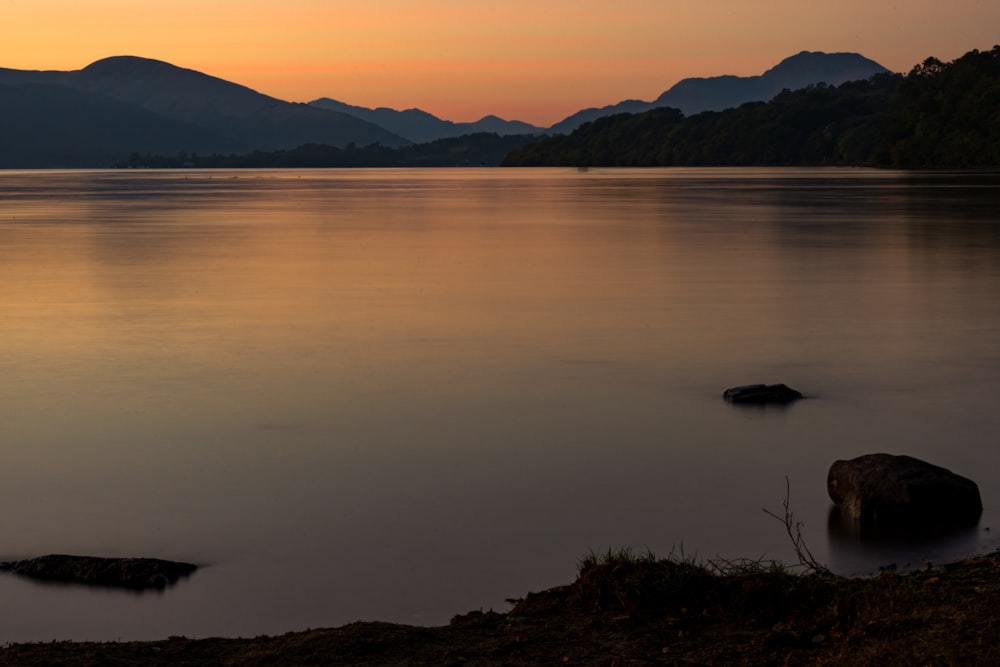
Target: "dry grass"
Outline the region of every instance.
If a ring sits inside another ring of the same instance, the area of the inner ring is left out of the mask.
[[[763,510],[783,524],[799,561],[789,566],[776,561],[747,559],[698,561],[679,550],[664,558],[620,548],[586,555],[579,563],[576,582],[513,600],[509,613],[475,612],[455,617],[448,626],[429,628],[380,623],[357,623],[341,627],[249,639],[170,639],[157,642],[19,644],[0,648],[0,665],[343,665],[436,665],[471,667],[493,665],[841,665],[855,667],[1000,665],[1000,552],[930,570],[902,575],[886,573],[874,578],[854,579],[835,576],[812,556],[789,509],[790,486],[780,513]]]
[[[682,557],[662,558],[620,550],[585,557],[575,583],[523,597],[506,613],[476,612],[456,617],[447,627],[423,628],[380,623],[358,623],[338,628],[251,639],[170,639],[159,642],[22,644],[0,648],[0,665],[502,665],[849,665],[853,666],[932,665],[1000,665],[1000,606],[1000,553],[918,573],[855,579],[816,574],[795,574],[785,568],[750,561],[738,567],[703,565]]]

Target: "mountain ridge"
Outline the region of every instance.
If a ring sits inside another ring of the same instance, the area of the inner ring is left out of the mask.
[[[190,123],[164,117],[140,107],[65,86],[41,82],[28,82],[16,84],[0,84],[0,168],[81,168],[110,165],[135,151],[171,153],[201,151],[208,153],[249,151],[250,147]]]
[[[502,136],[517,134],[543,134],[546,129],[516,120],[507,120],[491,114],[487,115],[475,122],[458,122],[442,119],[418,108],[397,110],[385,107],[369,108],[357,106],[327,97],[322,97],[307,103],[311,106],[353,115],[360,119],[376,124],[415,143],[421,143],[483,132],[492,132]]]
[[[956,169],[995,170],[1000,163],[1000,44],[987,51],[973,50],[946,64],[931,56],[906,74],[884,73],[835,85],[817,85],[781,92],[769,101],[745,103],[735,108],[686,116],[671,107],[660,107],[638,114],[616,114],[582,125],[569,135],[552,136],[517,149],[507,156],[501,166],[645,167],[734,166],[862,166],[907,169]]]
[[[759,75],[746,76],[726,75],[686,78],[679,81],[652,101],[630,99],[601,107],[583,109],[548,127],[542,127],[515,120],[511,121],[490,115],[472,123],[458,123],[440,118],[418,108],[399,110],[386,107],[367,108],[324,97],[311,101],[308,105],[342,112],[379,125],[414,142],[419,143],[484,131],[502,135],[517,134],[567,134],[583,124],[605,116],[621,113],[638,113],[665,106],[679,109],[686,115],[707,111],[718,111],[752,101],[767,101],[785,89],[793,90],[822,83],[835,86],[848,81],[863,79],[890,71],[875,61],[856,53],[811,51],[804,50],[786,58]]]
[[[12,86],[7,93],[17,95],[19,85],[32,83],[58,86],[94,96],[93,106],[109,100],[127,104],[160,117],[193,125],[214,136],[213,140],[191,146],[187,150],[208,151],[209,146],[230,145],[233,149],[272,150],[291,148],[310,142],[324,143],[333,146],[381,144],[389,146],[408,145],[409,141],[382,128],[347,114],[319,109],[270,97],[242,85],[162,61],[134,56],[113,56],[98,60],[78,71],[53,71],[0,69],[0,84]],[[54,123],[59,123],[60,109],[47,109]],[[146,145],[139,145],[134,150],[153,150]],[[108,125],[115,126],[114,117],[109,117]]]
[[[886,67],[858,53],[810,51],[804,50],[783,60],[760,75],[745,76],[723,75],[708,77],[691,77],[680,80],[651,102],[628,100],[604,107],[584,109],[551,126],[549,131],[556,134],[566,134],[583,124],[601,117],[621,113],[638,113],[659,107],[677,108],[686,116],[705,111],[718,111],[735,107],[747,102],[768,101],[785,89],[794,90],[821,83],[835,86],[848,81],[866,79],[876,74],[890,72]]]
[[[441,119],[420,109],[395,110],[387,108],[367,109],[323,97],[310,103],[287,102],[258,92],[246,86],[155,59],[132,56],[109,56],[74,71],[0,69],[0,85],[5,86],[0,106],[0,165],[39,164],[40,155],[48,155],[46,165],[105,166],[109,151],[127,150],[117,161],[134,152],[177,153],[227,153],[287,150],[311,143],[338,147],[378,145],[397,147],[484,132],[501,135],[566,134],[588,120],[619,113],[636,113],[666,104],[687,113],[739,105],[746,101],[765,100],[782,90],[824,82],[835,85],[839,81],[889,70],[858,54],[832,54],[804,51],[785,59],[762,74],[752,77],[723,76],[683,79],[653,101],[627,100],[609,106],[581,110],[548,128],[488,115],[470,124]],[[88,110],[85,118],[68,121],[77,104]],[[85,134],[75,140],[64,131],[71,125]],[[58,135],[66,144],[62,155],[52,141]],[[107,146],[97,146],[92,137],[106,137]],[[89,163],[82,147],[87,146],[92,150]],[[51,86],[75,93],[60,93]],[[27,109],[36,109],[29,119]],[[41,147],[32,155],[31,146]]]

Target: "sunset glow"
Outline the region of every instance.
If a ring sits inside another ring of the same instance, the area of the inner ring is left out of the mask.
[[[129,0],[6,0],[0,14],[5,36],[0,49],[0,68],[76,70],[106,56],[133,55],[158,59],[230,80],[284,100],[306,102],[324,96],[360,106],[418,107],[452,121],[472,121],[490,113],[547,126],[584,107],[602,106],[631,98],[652,100],[683,77],[727,74],[754,75],[801,50],[856,51],[895,71],[906,71],[930,55],[948,61],[974,48],[992,49],[1000,19],[1000,3],[977,0],[959,0],[945,5],[927,0],[897,3],[850,0],[825,4],[795,0],[627,0],[611,3],[589,0],[540,2],[463,0],[151,0],[140,3]]]

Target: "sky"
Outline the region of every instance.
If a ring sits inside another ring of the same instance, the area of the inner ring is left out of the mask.
[[[365,107],[419,108],[453,121],[473,121],[489,114],[548,126],[585,107],[610,105],[626,99],[652,100],[679,80],[688,76],[757,75],[798,51],[857,52],[894,71],[905,72],[931,55],[947,62],[973,49],[988,50],[1000,41],[1000,2],[994,0],[655,0],[54,0],[1,0],[0,68],[76,70],[106,56],[131,55],[157,59],[226,79],[288,101],[307,102],[322,96]]]

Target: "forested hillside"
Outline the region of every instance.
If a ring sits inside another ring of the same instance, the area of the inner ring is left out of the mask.
[[[994,46],[992,50],[984,52],[973,51],[947,64],[931,57],[913,69],[901,84],[882,130],[882,141],[873,163],[886,166],[952,167],[1000,166],[1000,46]]]
[[[864,81],[848,82],[837,87],[815,86],[792,92],[784,91],[768,103],[748,103],[734,109],[684,116],[677,109],[661,108],[638,114],[619,114],[588,123],[567,136],[550,138],[514,151],[502,162],[506,166],[856,165],[916,168],[964,168],[1000,166],[1000,45],[987,52],[973,51],[947,64],[930,57],[905,75],[881,74]]]

